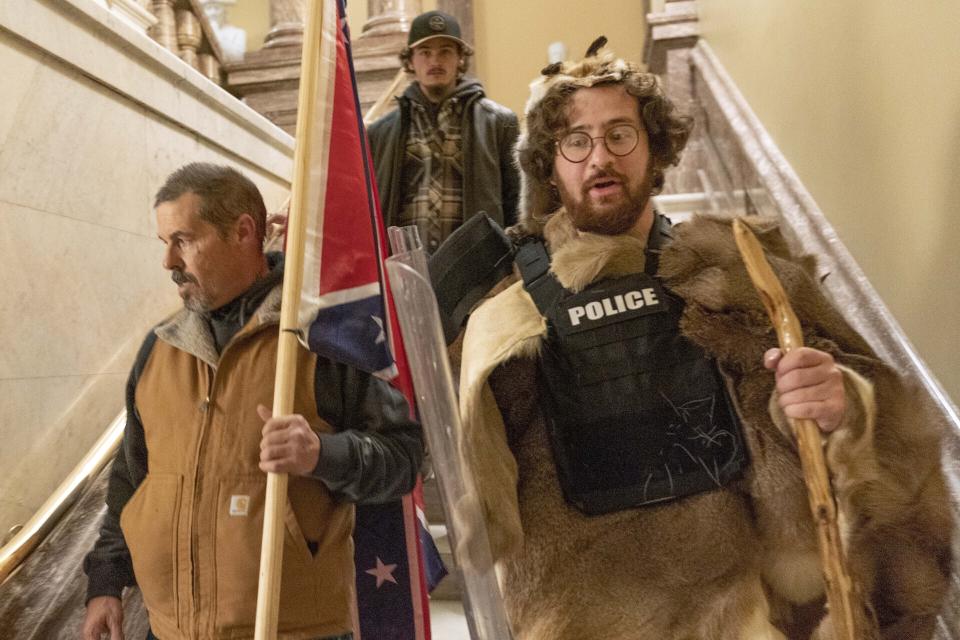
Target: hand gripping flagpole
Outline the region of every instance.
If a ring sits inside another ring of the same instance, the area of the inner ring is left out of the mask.
[[[850,572],[841,542],[837,520],[837,506],[833,495],[825,462],[819,427],[813,419],[788,419],[796,439],[803,475],[808,491],[809,505],[816,525],[822,572],[825,580],[828,607],[837,640],[868,640],[878,637],[874,621],[867,615],[862,590]],[[765,257],[762,246],[747,225],[740,218],[733,221],[734,237],[750,277],[773,324],[781,348],[785,353],[803,346],[802,329],[780,282]]]
[[[306,210],[311,153],[319,152],[309,144],[315,118],[316,90],[319,83],[320,51],[320,36],[323,19],[332,19],[322,11],[329,2],[322,0],[308,0],[299,88],[294,167],[282,295],[280,327],[273,408],[274,417],[293,413],[296,375],[296,357],[298,349],[298,313],[303,276]],[[268,472],[255,627],[255,640],[276,640],[278,624],[284,514],[286,506],[288,475]]]

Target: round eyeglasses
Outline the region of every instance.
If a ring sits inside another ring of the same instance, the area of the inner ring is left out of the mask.
[[[585,161],[593,151],[596,140],[603,140],[606,149],[612,154],[619,157],[628,155],[637,147],[639,140],[639,130],[631,124],[618,124],[607,130],[603,136],[592,137],[582,130],[569,133],[557,142],[559,153],[567,160],[573,163],[579,163]]]

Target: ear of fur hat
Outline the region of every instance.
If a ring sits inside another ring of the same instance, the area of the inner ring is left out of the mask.
[[[541,75],[530,84],[530,95],[525,107],[525,115],[529,115],[537,106],[550,90],[564,84],[578,87],[588,87],[607,82],[615,82],[622,81],[628,71],[640,71],[639,67],[616,57],[613,52],[605,48],[607,41],[606,36],[601,36],[590,45],[584,58],[578,61],[566,61],[552,64],[541,71]]]

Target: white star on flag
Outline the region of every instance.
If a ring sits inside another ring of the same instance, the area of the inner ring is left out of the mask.
[[[365,571],[365,573],[372,575],[376,577],[376,587],[379,589],[384,582],[388,581],[397,585],[396,579],[392,576],[392,572],[396,569],[397,565],[393,564],[385,565],[379,557],[376,557],[376,567]]]
[[[383,319],[377,316],[371,316],[371,318],[377,325],[379,329],[379,333],[375,341],[375,344],[380,344],[386,341],[386,338],[384,330]]]

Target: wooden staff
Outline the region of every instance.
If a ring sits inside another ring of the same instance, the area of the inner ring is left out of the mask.
[[[305,214],[311,156],[311,140],[316,108],[316,89],[319,81],[320,47],[324,0],[308,0],[298,102],[298,114],[291,201],[287,232],[287,239],[273,408],[274,417],[293,413],[297,352],[299,348],[298,316],[303,274],[305,234]],[[277,636],[284,525],[288,479],[287,474],[268,473],[266,491],[255,628],[255,640],[275,640]]]
[[[876,624],[867,614],[861,589],[850,573],[842,546],[837,521],[837,507],[832,491],[823,451],[820,429],[813,419],[788,419],[796,440],[811,511],[817,530],[819,553],[826,587],[827,603],[837,640],[867,640],[877,637]],[[760,243],[746,224],[738,218],[733,221],[734,237],[751,279],[755,286],[777,334],[780,347],[785,354],[803,346],[802,329],[780,282],[767,261]]]

